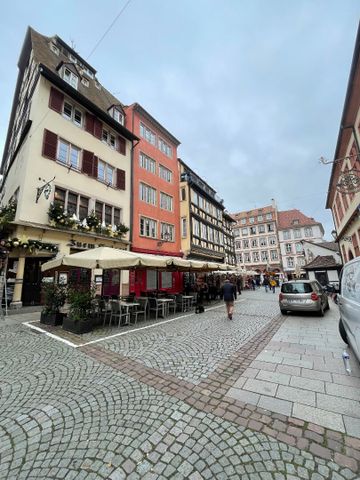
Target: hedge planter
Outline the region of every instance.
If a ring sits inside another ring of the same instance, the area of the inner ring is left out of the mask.
[[[47,313],[41,312],[40,323],[47,325],[57,326],[58,325],[62,325],[65,314],[61,313],[45,314]]]
[[[93,328],[93,323],[91,319],[81,320],[74,320],[70,317],[68,316],[64,318],[63,322],[63,326],[62,328],[67,331],[77,334],[81,334],[90,332]]]

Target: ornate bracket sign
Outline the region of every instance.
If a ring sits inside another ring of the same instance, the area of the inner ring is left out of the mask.
[[[350,169],[352,170],[345,171],[340,174],[338,182],[336,185],[336,189],[341,193],[348,194],[360,192],[360,171],[356,169]]]
[[[53,182],[56,177],[54,176],[51,180],[47,182],[43,185],[41,187],[37,187],[36,202],[37,203],[42,193],[44,193],[44,197],[48,200],[50,196],[51,190],[52,192],[51,182]],[[39,178],[39,180],[46,181],[43,179]]]

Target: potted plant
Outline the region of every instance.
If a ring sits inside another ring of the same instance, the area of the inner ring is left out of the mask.
[[[87,333],[91,331],[93,327],[92,310],[92,302],[94,298],[95,291],[93,286],[82,287],[76,286],[69,288],[67,298],[69,305],[69,312],[63,321],[63,329],[78,334]]]
[[[44,296],[44,306],[41,312],[40,322],[44,324],[51,325],[59,325],[63,322],[64,314],[60,312],[60,308],[65,304],[66,296],[66,287],[53,282],[49,283],[44,283],[42,288]]]

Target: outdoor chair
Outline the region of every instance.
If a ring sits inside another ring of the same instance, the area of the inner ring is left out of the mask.
[[[151,312],[155,312],[155,319],[157,320],[158,318],[158,314],[163,312],[163,305],[160,303],[159,303],[157,298],[149,298],[149,303],[150,307],[149,310],[151,315]]]
[[[169,314],[171,313],[175,314],[176,312],[177,307],[176,302],[176,295],[167,295],[166,299],[167,298],[172,300],[172,301],[168,303],[167,307],[168,309]]]
[[[178,294],[177,296],[176,294],[176,307],[178,311],[184,312],[186,308],[186,303],[187,305],[186,299],[184,299],[182,294]]]
[[[121,308],[121,306],[118,301],[111,301],[110,306],[111,306],[111,310],[109,322],[109,327],[112,323],[113,319],[118,319],[118,326],[120,326],[122,318],[125,318],[125,323],[129,323],[129,314],[127,310]],[[104,320],[104,325],[105,323],[105,318]]]
[[[138,299],[135,301],[141,305],[135,309],[132,314],[132,322],[130,323],[136,324],[138,319],[139,314],[140,315],[143,315],[144,321],[146,321],[146,317],[148,308],[148,301],[147,297],[146,299],[140,298],[142,299]]]

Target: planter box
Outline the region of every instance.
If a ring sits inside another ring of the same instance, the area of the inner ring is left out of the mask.
[[[67,331],[77,334],[81,334],[90,332],[93,328],[93,323],[91,319],[76,321],[75,321],[68,316],[64,318],[62,328]]]
[[[48,325],[56,326],[57,325],[61,325],[65,316],[66,315],[62,313],[46,314],[42,312],[41,311],[40,323]]]

